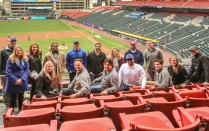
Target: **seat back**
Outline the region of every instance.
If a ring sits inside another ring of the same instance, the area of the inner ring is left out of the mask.
[[[189,97],[194,98],[208,98],[205,92],[201,90],[190,90],[186,91],[183,91],[179,92],[179,95],[183,98]]]
[[[33,102],[40,101],[45,101],[41,98],[37,98],[36,95],[34,95],[32,100]],[[47,98],[47,101],[54,100],[58,100],[58,96],[54,97]]]
[[[52,107],[56,109],[56,106],[58,102],[56,100],[53,100],[49,101],[40,101],[34,102],[30,104],[26,104],[24,102],[22,106],[24,107],[21,109],[25,110],[34,109],[45,108]]]
[[[188,104],[188,107],[193,108],[193,107],[197,107],[208,106],[209,108],[209,98],[190,98],[190,96],[187,100]]]

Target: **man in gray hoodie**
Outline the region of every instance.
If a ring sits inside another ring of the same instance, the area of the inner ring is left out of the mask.
[[[82,59],[75,59],[74,64],[74,66],[76,70],[76,74],[73,80],[68,87],[68,89],[64,89],[63,88],[62,95],[68,95],[71,97],[69,98],[74,98],[83,96],[87,96],[90,92],[90,88],[91,82],[90,77],[88,71],[84,68],[83,61]]]
[[[116,71],[113,67],[113,63],[112,59],[108,58],[107,57],[104,61],[104,70],[102,76],[101,76],[97,78],[92,82],[93,84],[91,86],[91,93],[100,93],[101,95],[105,95],[114,93],[118,91],[119,90],[118,75]],[[100,82],[101,80],[101,84]]]
[[[0,52],[0,70],[1,80],[1,84],[3,88],[3,101],[6,106],[8,106],[9,102],[9,96],[8,94],[4,94],[5,87],[6,81],[6,75],[5,77],[6,71],[6,64],[9,57],[13,52],[14,48],[16,45],[17,40],[15,36],[14,38],[13,36],[9,38],[9,44],[3,48]]]

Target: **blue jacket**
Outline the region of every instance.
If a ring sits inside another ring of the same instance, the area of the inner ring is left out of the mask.
[[[124,56],[124,60],[126,64],[126,55],[131,54],[133,55],[135,59],[135,63],[140,64],[142,67],[144,63],[144,58],[142,52],[136,49],[136,52],[134,53],[132,53],[130,49],[126,51]]]
[[[69,73],[71,71],[72,72],[76,72],[75,68],[74,67],[74,60],[77,59],[82,59],[83,61],[83,65],[84,63],[85,68],[87,68],[87,63],[86,52],[85,51],[81,49],[77,50],[72,49],[72,50],[69,51],[66,56],[66,67]]]
[[[28,78],[29,70],[29,66],[28,62],[25,62],[22,70],[18,65],[17,67],[16,63],[11,63],[11,59],[10,58],[7,60],[6,69],[6,81],[5,94],[11,94],[24,93],[24,91],[28,90]],[[22,85],[15,85],[15,83],[20,77],[23,81]]]

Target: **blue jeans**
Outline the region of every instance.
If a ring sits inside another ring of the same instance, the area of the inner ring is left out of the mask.
[[[91,81],[92,81],[101,76],[102,75],[96,74],[92,74],[94,75],[90,74],[90,77]]]
[[[129,86],[123,83],[122,83],[120,87],[120,90],[123,91],[129,91],[130,87],[131,87],[133,86]]]
[[[91,88],[91,93],[101,93],[103,90],[101,86],[101,83],[100,82],[96,82],[92,84],[90,88]]]

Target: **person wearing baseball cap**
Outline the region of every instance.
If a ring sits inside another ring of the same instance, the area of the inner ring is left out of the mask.
[[[135,62],[136,63],[141,65],[142,66],[143,66],[144,60],[144,58],[142,52],[136,48],[136,42],[134,41],[132,41],[129,43],[130,49],[126,51],[124,57],[124,61],[127,62],[126,60],[126,56],[129,54],[132,54],[134,56]]]
[[[181,85],[184,87],[185,85],[191,83],[189,82],[197,83],[208,84],[209,80],[209,60],[208,56],[205,55],[200,52],[197,46],[194,45],[190,47],[189,50],[193,57],[191,61],[191,70],[189,71],[189,75],[185,83]]]
[[[127,54],[125,58],[127,62],[128,63],[124,63],[121,67],[119,71],[119,82],[120,90],[123,91],[127,91],[131,88],[129,87],[138,86],[140,85],[142,89],[144,89],[146,85],[146,74],[142,66],[138,64],[135,63],[135,59],[133,55],[131,54]]]
[[[3,88],[3,101],[6,106],[7,107],[8,107],[9,101],[9,99],[10,95],[8,94],[4,94],[5,90],[6,82],[6,76],[3,75],[6,75],[6,64],[9,57],[13,52],[14,49],[16,45],[17,39],[16,37],[12,36],[10,37],[9,38],[9,44],[3,48],[0,52],[0,75],[2,75],[1,80],[1,84]]]
[[[73,49],[68,52],[66,56],[66,67],[69,73],[70,81],[71,82],[72,82],[76,74],[76,71],[74,67],[74,63],[75,59],[82,59],[83,61],[84,67],[87,68],[87,64],[86,53],[83,49],[80,48],[80,42],[77,40],[76,39],[73,43]]]

